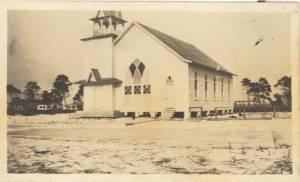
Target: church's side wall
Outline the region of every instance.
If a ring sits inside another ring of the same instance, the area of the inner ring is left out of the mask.
[[[204,111],[208,111],[213,110],[217,107],[233,107],[232,92],[232,84],[233,84],[231,75],[225,74],[203,67],[196,65],[189,65],[189,103],[190,107],[202,107]],[[197,73],[198,87],[195,92],[195,72]],[[207,97],[205,97],[205,74],[207,77]],[[214,97],[214,77],[216,77],[216,97]],[[223,98],[222,95],[222,91],[221,84],[223,78]]]
[[[138,27],[133,26],[125,36],[118,42],[114,48],[115,67],[114,68],[114,77],[115,77],[123,81],[122,85],[116,88],[115,89],[115,109],[125,112],[161,112],[167,106],[166,101],[166,81],[169,75],[174,81],[172,96],[173,100],[173,107],[178,111],[188,111],[188,64],[184,62],[171,52],[158,41],[146,33]],[[127,85],[133,85],[129,69],[130,64],[137,59],[144,63],[146,67],[142,79],[142,85],[147,84],[151,85],[151,94],[144,94],[136,95],[133,93],[130,95],[124,95],[124,87]]]

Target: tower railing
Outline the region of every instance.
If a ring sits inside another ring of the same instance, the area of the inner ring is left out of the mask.
[[[122,33],[122,31],[118,29],[112,29],[108,28],[106,29],[102,29],[94,30],[94,36],[103,35],[108,34],[112,34],[110,33],[114,34],[117,34],[118,35]]]

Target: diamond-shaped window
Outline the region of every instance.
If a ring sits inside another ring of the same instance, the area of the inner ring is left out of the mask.
[[[136,67],[134,63],[132,63],[129,68],[131,72],[132,76],[133,76],[136,69]]]
[[[141,62],[138,66],[138,68],[142,77],[143,73],[143,72],[145,68],[145,65],[142,63]]]

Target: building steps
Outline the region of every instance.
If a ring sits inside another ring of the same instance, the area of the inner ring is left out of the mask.
[[[173,119],[172,118],[176,110],[174,109],[176,108],[165,108],[162,113],[162,114],[161,118],[167,120]]]

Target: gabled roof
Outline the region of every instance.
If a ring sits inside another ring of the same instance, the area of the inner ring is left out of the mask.
[[[138,23],[140,26],[149,32],[157,38],[182,57],[188,61],[191,61],[193,65],[194,64],[198,64],[215,70],[233,75],[232,73],[227,70],[222,66],[208,56],[203,52],[193,45],[189,43],[183,41],[161,32],[157,30],[143,24],[139,23]]]
[[[93,74],[96,81],[97,82],[101,80],[101,77],[99,72],[98,69],[95,69],[93,68],[91,69]]]
[[[98,69],[93,68],[92,67],[91,72],[87,81],[86,82],[82,82],[84,86],[94,86],[109,85],[113,85],[117,84],[122,83],[122,81],[116,78],[101,78],[100,74]],[[95,79],[95,81],[92,81],[92,77],[96,78]]]
[[[147,33],[148,33],[160,42],[168,49],[182,60],[186,62],[190,63],[194,65],[198,65],[206,67],[213,70],[232,75],[235,75],[226,69],[203,52],[193,45],[189,43],[183,41],[166,34],[159,31],[143,24],[138,22],[134,22],[130,24],[130,25],[125,31],[114,40],[114,44],[116,45],[134,25],[135,25],[143,30]]]

